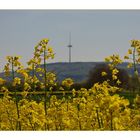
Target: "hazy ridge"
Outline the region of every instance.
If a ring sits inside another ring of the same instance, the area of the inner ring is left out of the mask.
[[[47,71],[49,71],[53,72],[57,75],[57,79],[59,82],[66,78],[70,77],[71,78],[76,82],[81,82],[87,79],[88,77],[89,71],[94,68],[97,64],[103,64],[106,62],[70,62],[72,63],[64,62],[59,62],[55,63],[51,63],[47,64]],[[129,64],[125,62],[121,64],[117,67],[124,69],[126,69],[129,74],[132,75],[133,73],[133,68],[129,69],[127,68],[127,64]],[[5,78],[4,73],[0,73],[0,77]],[[6,78],[7,80],[11,80],[11,78],[9,77]],[[138,71],[140,71],[140,65],[138,68]],[[43,67],[43,65],[40,66]]]

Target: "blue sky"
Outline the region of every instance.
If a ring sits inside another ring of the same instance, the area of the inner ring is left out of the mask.
[[[67,46],[69,42],[69,32],[71,32],[73,49],[72,47],[72,61],[74,62],[78,61],[82,62],[89,61],[103,61],[105,57],[114,53],[118,53],[122,56],[126,54],[127,51],[130,46],[130,39],[140,39],[140,10],[0,10],[0,62],[1,70],[5,62],[5,57],[8,55],[18,55],[22,56],[21,62],[25,65],[27,61],[31,58],[34,47],[41,39],[46,37],[50,39],[49,45],[52,46],[56,54],[56,56],[54,60],[49,61],[49,63],[54,62],[68,62],[68,50]]]

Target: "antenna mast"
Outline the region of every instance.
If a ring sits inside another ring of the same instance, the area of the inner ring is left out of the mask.
[[[71,31],[69,34],[69,46],[68,44],[69,52],[69,63],[71,63],[71,47],[72,49],[71,40]]]

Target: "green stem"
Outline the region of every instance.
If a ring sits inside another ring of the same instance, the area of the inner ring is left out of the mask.
[[[134,68],[134,72],[138,71],[137,70],[136,65],[136,60],[135,56],[136,48],[134,46],[133,53],[133,60]]]
[[[14,87],[14,93],[16,100],[16,107],[18,119],[17,121],[16,130],[21,130],[21,125],[19,119],[20,119],[19,110],[18,103],[18,99],[16,91],[16,87]],[[15,77],[14,66],[14,60],[12,58],[12,76],[13,82]]]
[[[14,70],[14,63],[13,62],[14,60],[12,58],[12,77],[13,81],[15,77]]]
[[[100,130],[101,127],[101,123],[99,117],[98,109],[96,109],[97,118],[99,127]]]
[[[35,131],[35,129],[33,125],[30,117],[29,118],[29,122],[33,131]]]
[[[45,117],[47,116],[47,91],[46,88],[47,90],[46,82],[47,84],[46,73],[47,73],[46,68],[46,50],[44,48],[44,79],[45,77],[44,83],[45,87],[44,92],[44,105]],[[45,122],[45,131],[47,128],[47,124]]]
[[[110,125],[110,129],[113,130],[113,121],[112,110],[110,114],[111,120]]]
[[[33,72],[32,70],[33,74],[32,76],[33,78],[33,92],[35,92],[35,80],[34,82],[35,76],[35,67],[33,63]]]
[[[80,111],[80,106],[79,102],[77,106],[78,112],[78,117],[79,129],[82,130],[81,122],[80,119],[80,113],[79,115]]]

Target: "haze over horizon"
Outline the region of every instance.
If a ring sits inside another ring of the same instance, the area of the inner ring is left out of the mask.
[[[67,46],[69,42],[69,32],[71,32],[72,40],[72,62],[87,62],[104,61],[104,58],[114,53],[118,53],[122,56],[124,56],[130,46],[130,40],[140,38],[140,27],[139,29],[140,21],[140,10],[0,10],[0,20],[1,18],[0,27],[0,63],[1,65],[0,70],[2,70],[5,63],[5,57],[8,55],[17,55],[22,56],[21,62],[26,66],[26,63],[33,55],[34,46],[43,38],[49,38],[50,40],[49,45],[52,46],[56,54],[55,59],[48,62],[68,62],[68,48]]]

